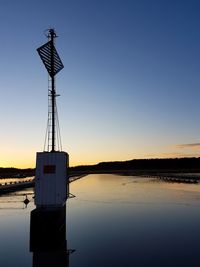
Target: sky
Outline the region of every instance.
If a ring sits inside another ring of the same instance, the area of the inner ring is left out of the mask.
[[[200,157],[200,53],[200,2],[195,0],[45,0],[0,0],[1,47],[0,52],[0,112],[1,116],[0,167],[17,167],[22,168],[35,167],[36,151],[43,151],[48,110],[48,75],[35,49],[48,41],[44,33],[46,29],[53,28],[57,31],[56,48],[65,67],[56,75],[56,90],[61,96],[57,98],[63,150],[69,153],[71,166],[109,161],[126,160],[140,158]]]

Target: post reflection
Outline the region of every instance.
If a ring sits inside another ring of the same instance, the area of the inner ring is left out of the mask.
[[[33,260],[32,267],[41,267],[47,266],[52,267],[57,266],[64,267],[69,266],[69,254],[67,249],[66,230],[66,206],[56,209],[49,210],[43,209],[36,209],[31,212],[30,229],[30,252],[33,252]]]

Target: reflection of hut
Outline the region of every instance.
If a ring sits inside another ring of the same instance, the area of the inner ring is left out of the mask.
[[[68,257],[66,237],[66,206],[59,209],[46,210],[36,209],[31,212],[30,231],[30,251],[33,252],[33,267],[45,267],[43,266],[54,267],[65,267],[69,266]]]

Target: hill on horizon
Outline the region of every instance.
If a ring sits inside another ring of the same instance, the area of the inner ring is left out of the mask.
[[[177,170],[191,171],[200,170],[200,157],[193,157],[189,158],[165,158],[143,159],[135,159],[123,161],[116,161],[102,162],[92,165],[81,165],[68,168],[71,172],[78,171],[78,172],[82,171],[86,172],[99,171],[113,171],[140,170]],[[0,176],[4,175],[8,176],[10,175],[12,176],[17,174],[20,175],[34,175],[35,171],[35,168],[29,168],[23,169],[12,167],[0,167]]]

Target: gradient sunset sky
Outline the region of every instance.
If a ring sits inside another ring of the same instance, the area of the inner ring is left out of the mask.
[[[48,75],[36,51],[37,48],[47,41],[43,30],[54,27],[59,37],[56,41],[56,47],[65,67],[56,77],[57,91],[61,96],[57,99],[63,148],[70,156],[70,165],[90,164],[106,161],[125,160],[137,158],[200,156],[200,14],[200,1],[189,0],[47,0],[0,0],[1,47],[0,52],[0,88],[1,92],[0,103],[1,124],[0,143],[0,167],[35,167],[36,152],[43,150],[47,116]]]

